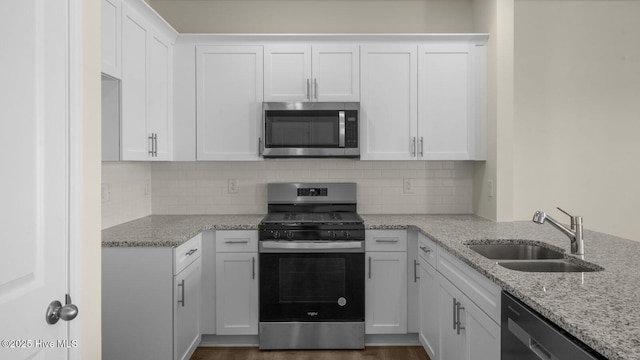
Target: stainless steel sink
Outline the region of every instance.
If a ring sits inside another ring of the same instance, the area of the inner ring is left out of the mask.
[[[585,272],[600,271],[604,269],[597,265],[586,262],[582,260],[566,257],[562,251],[556,250],[534,241],[518,240],[511,242],[503,240],[498,240],[494,243],[486,243],[486,241],[475,243],[473,241],[467,244],[470,249],[487,258],[492,260],[496,260],[498,265],[513,270],[527,272]]]
[[[599,271],[603,269],[596,265],[592,265],[577,263],[564,259],[560,259],[556,260],[548,260],[504,261],[498,262],[498,265],[513,270],[528,272],[588,272]]]
[[[530,244],[515,243],[511,244],[477,244],[469,245],[469,248],[486,257],[487,258],[497,260],[520,260],[543,259],[561,259],[564,257],[562,252],[535,244]]]

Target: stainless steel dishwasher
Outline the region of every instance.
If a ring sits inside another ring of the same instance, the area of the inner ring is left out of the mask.
[[[578,360],[607,359],[549,321],[509,294],[503,291],[502,296],[501,329],[501,360]]]

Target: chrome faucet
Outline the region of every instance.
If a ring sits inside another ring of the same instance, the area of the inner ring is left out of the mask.
[[[570,238],[571,244],[571,254],[575,254],[580,256],[584,256],[583,228],[582,217],[570,215],[570,214],[558,207],[557,209],[570,217],[571,221],[569,229],[542,211],[537,211],[534,213],[532,221],[538,224],[543,224],[546,220],[554,227]]]

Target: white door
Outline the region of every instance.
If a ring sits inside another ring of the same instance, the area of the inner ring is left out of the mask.
[[[152,33],[149,40],[149,62],[148,67],[149,71],[148,86],[148,111],[149,117],[147,123],[147,131],[156,135],[155,146],[156,155],[148,160],[159,160],[164,161],[171,160],[172,154],[172,95],[172,45],[167,41]]]
[[[201,258],[199,258],[175,276],[174,287],[174,360],[187,360],[200,342],[201,337],[200,328],[201,287],[202,283],[201,278]]]
[[[361,121],[360,125],[361,133],[361,160],[408,160],[416,158],[417,120],[417,47],[412,45],[369,45],[361,47]]]
[[[221,160],[235,161],[242,160],[261,160],[260,149],[263,89],[263,55],[261,46],[197,46],[197,160]]]
[[[351,101],[356,102],[360,100],[359,45],[319,45],[312,48],[312,62],[313,84],[312,95],[314,101]]]
[[[427,160],[472,160],[474,155],[475,119],[473,84],[473,76],[472,45],[466,44],[434,44],[420,46],[418,58],[419,91],[418,124],[419,134],[420,156]]]
[[[258,298],[258,260],[257,253],[248,253],[220,253],[216,254],[216,329],[216,335],[258,335],[258,313],[259,309]]]
[[[5,0],[0,15],[0,32],[4,34],[0,59],[0,74],[2,78],[0,116],[3,126],[0,136],[0,165],[2,172],[0,179],[0,220],[0,341],[0,359],[67,359],[69,349],[74,343],[66,342],[69,325],[65,320],[49,326],[45,321],[45,311],[52,300],[64,301],[67,284],[69,200],[67,138],[69,129],[68,46],[69,2],[65,0]]]
[[[368,262],[365,289],[365,325],[367,334],[407,334],[407,275],[406,252],[366,252]]]
[[[264,101],[278,102],[287,101],[312,101],[311,56],[311,47],[307,45],[274,45],[265,47],[264,66]]]

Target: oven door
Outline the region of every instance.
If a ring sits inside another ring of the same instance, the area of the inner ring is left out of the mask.
[[[311,322],[325,321],[342,322],[364,321],[365,254],[361,252],[354,253],[326,252],[309,252],[289,253],[260,253],[260,322],[294,322],[298,321]]]

